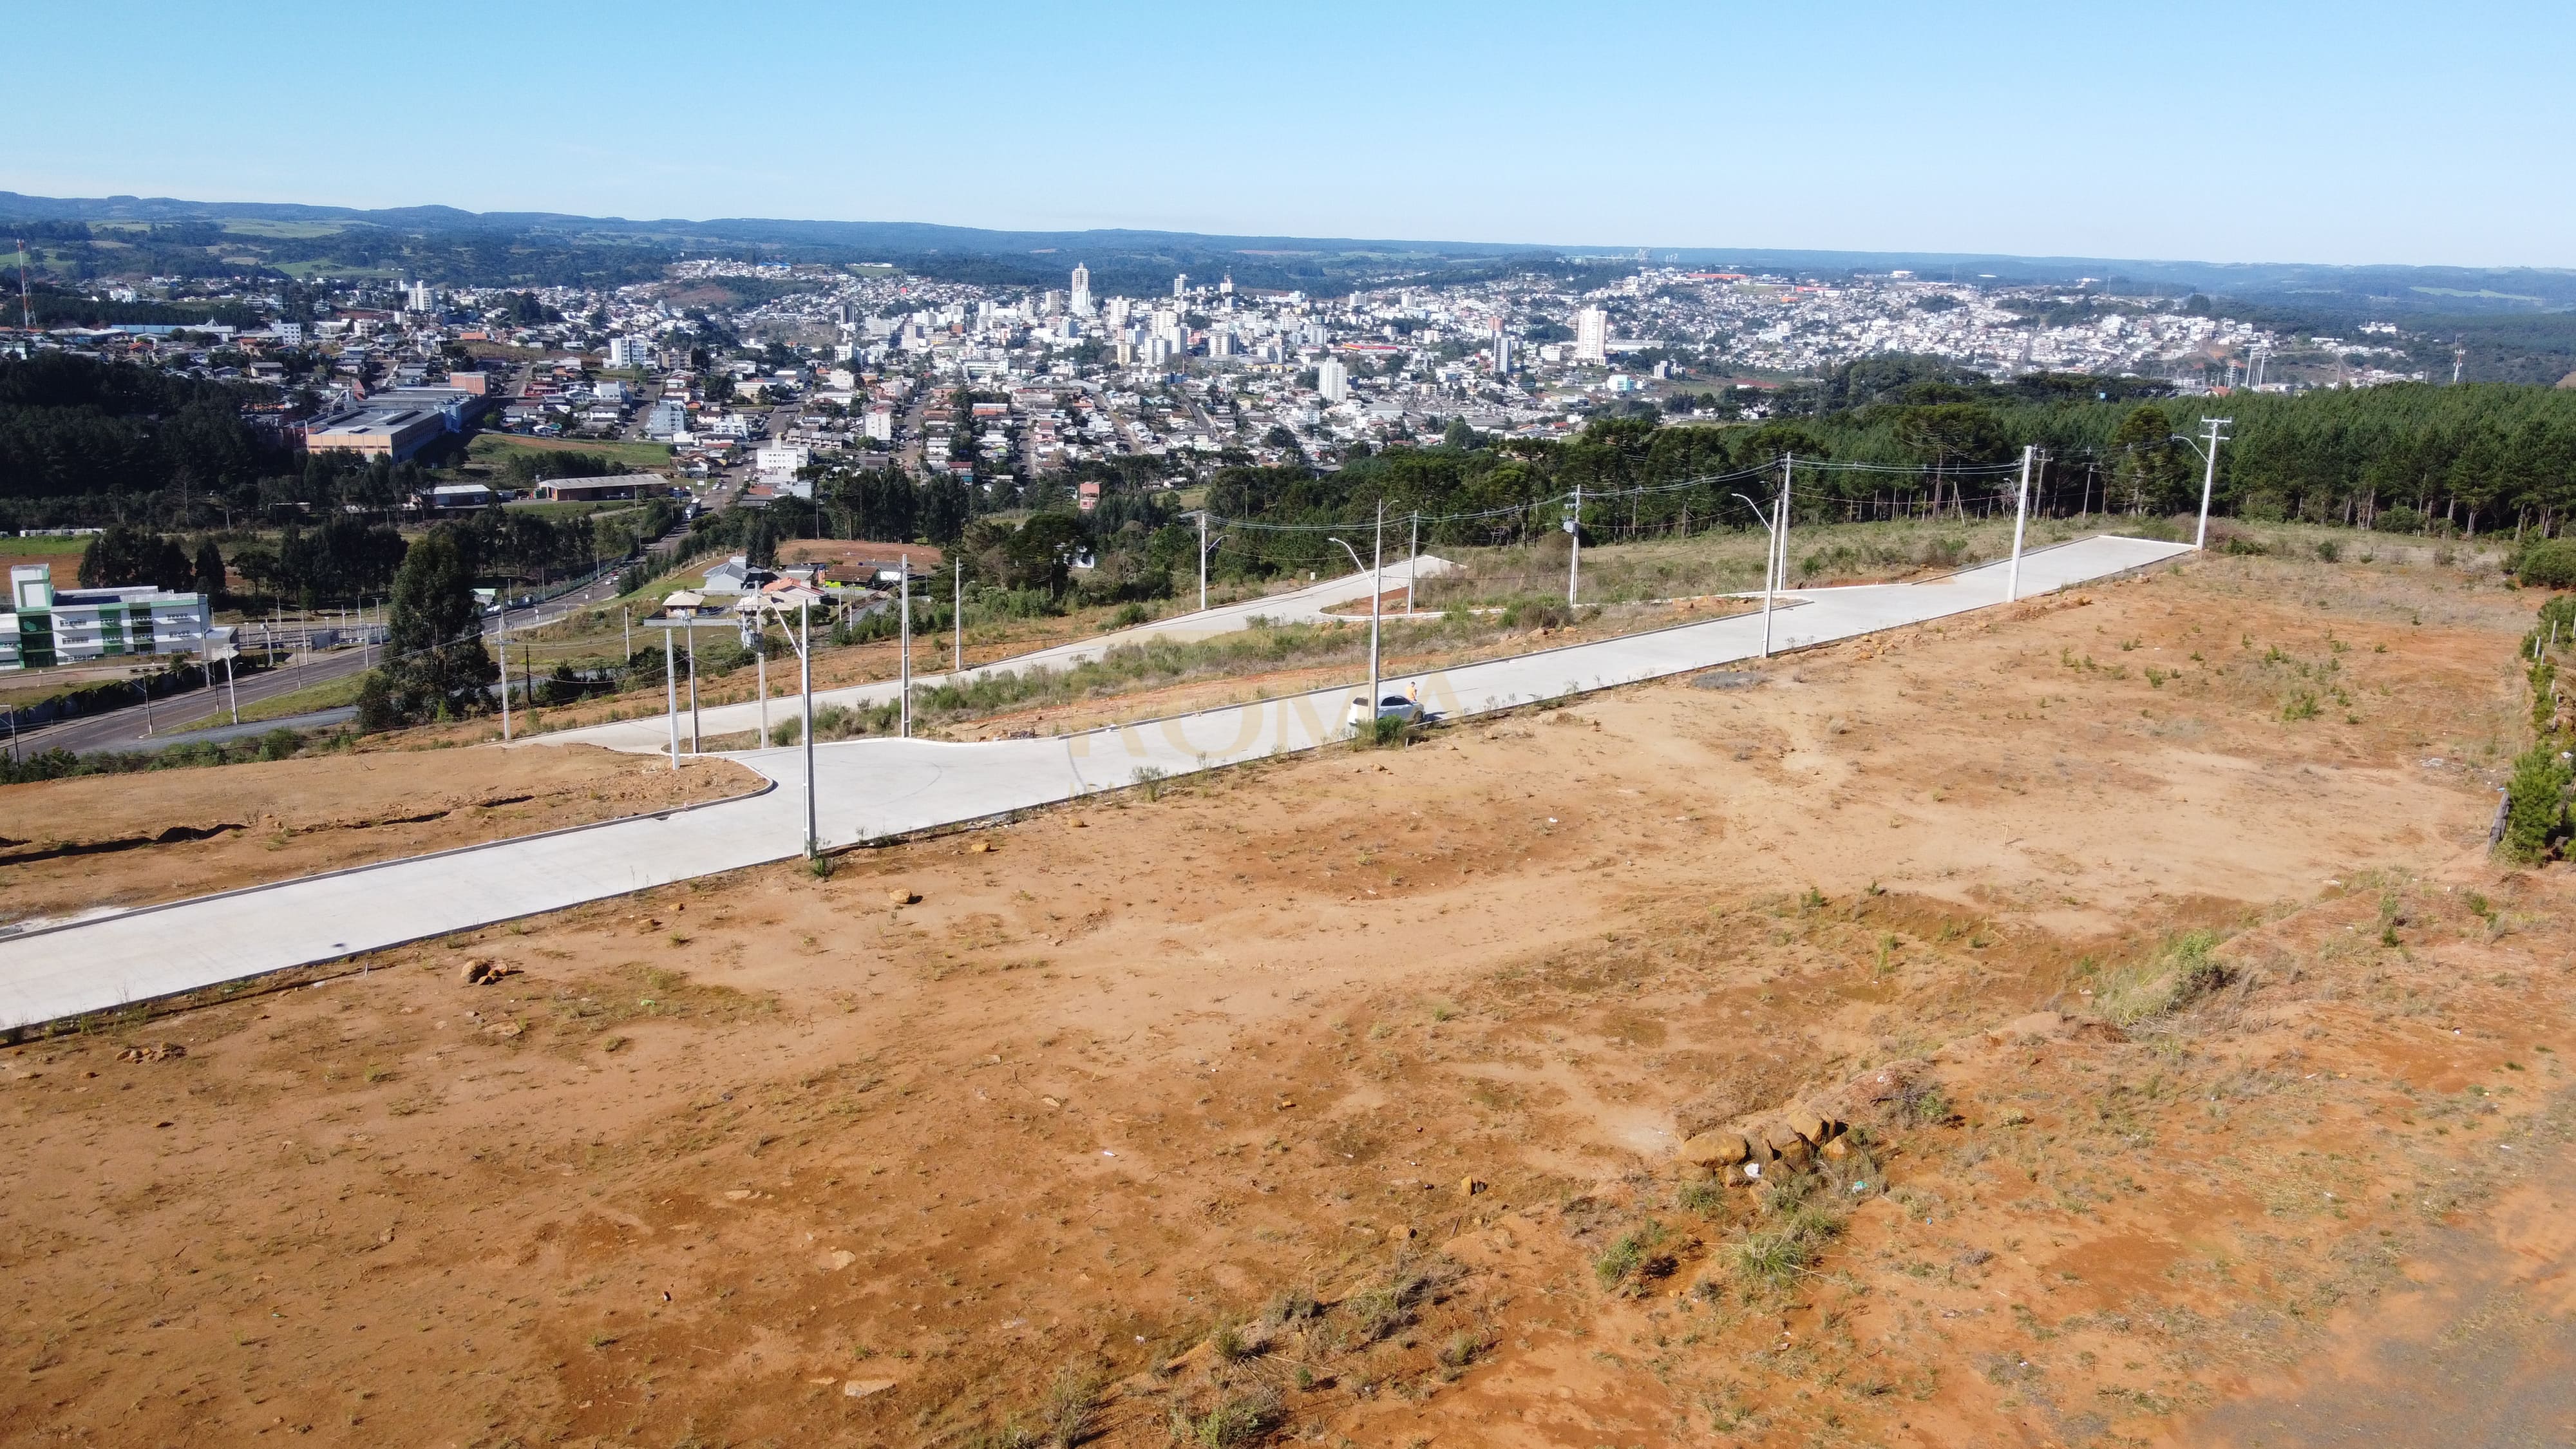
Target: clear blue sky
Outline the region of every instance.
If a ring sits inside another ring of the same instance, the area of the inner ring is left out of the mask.
[[[2185,259],[2575,266],[2576,20],[2563,4],[1761,5],[1276,4],[564,4],[128,3],[21,7],[8,25],[8,145],[0,188],[50,195],[141,195],[670,217],[751,216],[1618,245],[1980,251]]]

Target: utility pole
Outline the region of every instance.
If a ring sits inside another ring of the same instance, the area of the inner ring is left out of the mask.
[[[631,621],[631,606],[621,606],[621,617],[623,636],[626,657],[631,658],[632,654]]]
[[[2007,603],[2018,599],[2018,580],[2023,544],[2034,451],[2033,445],[2025,445],[2022,455],[2022,464],[2017,499],[2016,519],[2011,560],[2008,575]]]
[[[901,596],[899,609],[900,623],[901,672],[899,720],[899,737],[908,739],[910,719],[910,684],[911,680],[908,555],[902,555],[899,562]]]
[[[2232,419],[2203,417],[2202,422],[2207,431],[2206,441],[2204,485],[2194,550],[2205,549],[2206,531],[2214,486],[2215,465],[2219,446],[2224,437],[2223,429],[2232,424]]]
[[[690,752],[693,756],[701,751],[702,743],[701,722],[695,664],[694,607],[688,616],[688,692],[691,711],[690,730]]]
[[[962,555],[952,559],[953,587],[952,618],[953,636],[952,676],[962,675]]]
[[[768,744],[766,664],[766,637],[764,627],[760,632],[745,641],[754,647],[758,685],[758,730],[754,748],[764,747]],[[756,610],[753,618],[758,617]]]
[[[1207,533],[1208,511],[1203,508],[1197,511],[1198,535],[1198,609],[1203,612],[1207,607]]]
[[[1579,481],[1574,488],[1572,510],[1565,522],[1565,529],[1571,540],[1567,599],[1570,610],[1576,603],[1579,579],[1580,535],[1582,500],[1582,489]]]
[[[681,768],[677,714],[677,672],[674,641],[666,617],[663,628],[666,659],[666,716],[669,726],[669,746],[672,768],[676,772]]]

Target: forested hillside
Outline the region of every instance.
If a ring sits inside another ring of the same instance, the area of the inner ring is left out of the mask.
[[[47,351],[30,359],[0,358],[0,505],[24,500],[89,498],[103,505],[118,497],[175,488],[193,492],[233,490],[296,467],[294,458],[274,435],[246,424],[241,407],[268,395],[262,388],[196,380],[132,364],[105,363]]]

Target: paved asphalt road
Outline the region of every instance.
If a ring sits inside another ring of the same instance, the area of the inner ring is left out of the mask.
[[[216,719],[229,720],[229,706],[219,674],[216,685],[155,698],[150,713],[150,730],[140,704],[105,713],[76,718],[25,732],[20,741],[21,751],[33,753],[59,748],[78,754],[157,749],[176,743],[214,739],[212,730],[188,731],[186,726]],[[234,684],[242,707],[360,673],[382,650],[347,649],[318,655],[308,662],[241,676]],[[616,594],[616,574],[612,573],[536,610],[536,623],[549,623]],[[530,627],[530,612],[520,609],[509,618],[513,630]],[[259,731],[275,728],[286,721],[262,722]],[[496,631],[497,621],[486,620],[487,639]]]
[[[791,748],[733,755],[772,783],[753,796],[115,914],[0,937],[0,1029],[55,1020],[798,855],[807,817],[803,751]],[[1132,785],[1143,768],[1177,776],[1343,739],[1344,685],[1300,695],[1055,738],[956,744],[874,738],[817,747],[818,836],[827,848],[987,817]],[[1760,649],[1760,616],[1740,615],[1406,678],[1436,715],[1455,717],[1743,661]],[[1992,565],[1917,584],[1801,591],[1775,624],[1783,646],[1824,642],[1964,613],[2004,601],[2004,566]],[[2024,556],[2021,585],[2030,596],[2152,565],[2188,552],[2185,546],[2099,536]]]

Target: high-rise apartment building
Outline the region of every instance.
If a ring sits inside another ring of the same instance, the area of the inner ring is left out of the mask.
[[[1577,363],[1605,364],[1607,359],[1608,324],[1606,310],[1596,305],[1579,309],[1577,316],[1577,335],[1573,360]]]
[[[1327,357],[1319,363],[1317,369],[1317,392],[1329,403],[1340,403],[1349,396],[1347,367],[1337,359]]]
[[[1078,263],[1071,273],[1070,294],[1070,309],[1075,316],[1090,316],[1093,310],[1090,276],[1086,266]]]
[[[1184,298],[1187,293],[1187,274],[1177,274],[1173,284],[1173,298]]]

